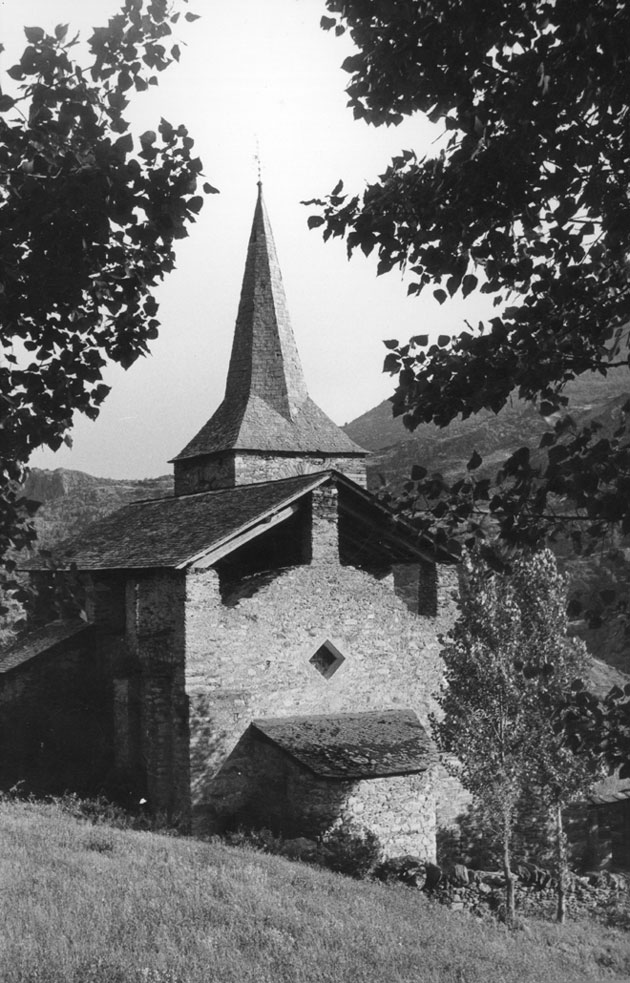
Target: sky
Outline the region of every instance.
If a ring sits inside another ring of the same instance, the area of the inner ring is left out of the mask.
[[[160,75],[158,87],[134,96],[129,112],[136,134],[156,127],[161,117],[188,127],[207,180],[221,192],[209,197],[189,236],[177,245],[177,267],[158,290],[162,328],[149,357],[138,360],[128,371],[112,366],[104,379],[112,388],[96,422],[76,417],[72,449],[36,452],[30,464],[50,469],[65,467],[113,478],[152,477],[169,471],[168,460],[178,453],[216,409],[223,395],[248,239],[256,197],[257,147],[261,161],[264,195],[278,253],[293,326],[311,396],[336,423],[344,425],[392,394],[395,381],[382,373],[385,339],[407,340],[412,334],[449,332],[483,316],[484,304],[469,297],[465,309],[454,300],[440,307],[431,296],[407,298],[405,282],[397,271],[377,279],[375,259],[358,254],[349,263],[342,241],[324,243],[319,230],[307,230],[308,209],[300,201],[327,194],[342,177],[347,191],[361,192],[402,148],[434,154],[442,134],[419,114],[395,128],[374,128],[353,119],[344,90],[348,77],[339,66],[352,49],[350,38],[322,31],[318,24],[325,11],[324,0],[190,0],[189,9],[201,19],[179,25],[182,60]],[[92,26],[104,25],[119,7],[117,0],[0,0],[0,37],[6,50],[0,57],[0,77],[24,49],[23,27],[36,25],[49,29],[62,22],[86,35]]]

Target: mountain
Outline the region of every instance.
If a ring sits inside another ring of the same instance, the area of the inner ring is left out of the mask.
[[[49,548],[64,539],[79,533],[91,522],[135,500],[168,496],[172,494],[173,480],[171,474],[156,478],[136,480],[120,480],[94,477],[79,471],[60,469],[50,471],[34,468],[30,473],[24,486],[24,496],[41,504],[35,520],[40,548]]]
[[[457,419],[444,429],[432,424],[422,424],[412,432],[406,429],[401,417],[393,418],[391,404],[388,399],[342,428],[356,443],[373,452],[368,468],[368,474],[371,486],[380,483],[381,478],[397,486],[408,479],[413,464],[419,464],[431,471],[439,471],[447,478],[454,478],[465,471],[466,465],[475,450],[484,458],[483,470],[492,474],[509,453],[526,444],[534,447],[551,422],[540,416],[532,405],[514,396],[499,414],[484,410],[465,420]],[[577,420],[598,418],[606,425],[630,396],[630,377],[626,368],[616,368],[603,377],[598,373],[590,373],[575,380],[567,386],[566,392],[570,400],[569,411]]]

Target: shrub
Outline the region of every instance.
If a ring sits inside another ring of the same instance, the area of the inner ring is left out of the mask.
[[[352,877],[361,878],[368,876],[382,857],[382,848],[377,836],[370,830],[342,824],[326,832],[321,839],[321,852],[322,864],[332,870]]]

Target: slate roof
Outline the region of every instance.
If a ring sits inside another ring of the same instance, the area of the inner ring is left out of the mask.
[[[329,471],[275,481],[204,492],[192,495],[145,500],[128,505],[92,524],[76,539],[55,548],[55,560],[62,568],[75,564],[81,570],[117,569],[175,568],[184,565],[204,551],[228,539],[299,497],[329,478]],[[37,569],[37,560],[23,565],[27,569]]]
[[[259,719],[252,721],[252,727],[267,739],[318,776],[333,779],[361,779],[420,773],[426,771],[436,760],[433,743],[414,712],[410,710],[384,710],[349,714],[300,716]]]
[[[291,324],[276,250],[260,183],[248,248],[224,400],[213,416],[174,459],[179,460],[234,450],[330,455],[366,456],[367,452],[354,443],[309,397]]]
[[[261,533],[266,529],[265,521],[283,508],[295,502],[320,485],[331,480],[340,487],[340,513],[351,503],[359,504],[365,513],[361,521],[375,546],[393,537],[394,549],[409,560],[417,559],[450,563],[456,559],[441,547],[436,551],[428,537],[418,538],[413,528],[395,517],[376,497],[339,472],[328,470],[313,474],[180,496],[134,502],[91,524],[76,538],[57,545],[54,552],[55,563],[62,569],[75,565],[80,570],[97,570],[183,568],[210,550],[228,545],[238,535],[259,525]],[[49,563],[34,557],[20,564],[23,570],[49,569]]]
[[[307,396],[293,417],[287,419],[262,398],[251,394],[247,400],[225,399],[214,414],[193,439],[173,460],[220,453],[230,450],[274,452],[300,455],[307,454],[327,456],[348,456],[362,458],[367,457],[367,452],[356,444]]]
[[[55,622],[35,630],[0,653],[0,676],[40,656],[53,649],[59,644],[78,637],[91,631],[91,626],[82,621],[73,620]]]

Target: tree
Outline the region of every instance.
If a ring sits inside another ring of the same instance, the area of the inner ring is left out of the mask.
[[[571,799],[585,792],[600,771],[596,754],[574,755],[569,748],[562,732],[554,730],[555,717],[573,679],[584,671],[586,657],[583,645],[566,637],[566,586],[550,550],[517,558],[509,574],[497,574],[478,558],[470,562],[462,584],[459,616],[441,653],[445,668],[444,685],[437,699],[443,715],[431,721],[439,748],[458,759],[452,769],[486,812],[499,817],[508,924],[514,921],[514,876],[512,872],[512,845],[520,801],[537,799],[552,810],[556,825],[559,921],[564,919],[564,895],[567,863],[561,812]]]
[[[193,141],[183,126],[174,126],[162,118],[156,132],[147,131],[134,142],[125,114],[131,93],[157,84],[157,74],[179,59],[180,51],[171,34],[188,0],[123,0],[121,10],[86,41],[90,65],[82,68],[71,56],[78,40],[60,23],[50,35],[39,27],[25,27],[27,45],[18,63],[8,70],[12,94],[0,94],[0,419],[3,433],[0,474],[0,555],[25,546],[34,536],[27,505],[19,492],[30,454],[41,445],[56,449],[68,436],[75,411],[95,418],[109,388],[102,382],[102,370],[108,360],[129,367],[157,335],[159,325],[154,288],[174,266],[174,241],[183,237],[204,202],[197,189],[203,164],[192,155]],[[185,20],[196,20],[195,14],[185,13]]]
[[[555,725],[578,678],[588,674],[587,653],[583,642],[567,637],[567,580],[559,573],[554,555],[547,549],[528,559],[521,558],[515,565],[509,579],[520,609],[520,629],[524,637],[523,652],[515,668],[522,673],[527,686],[527,724],[536,739],[533,757],[529,767],[528,796],[541,802],[548,810],[555,828],[557,891],[557,920],[562,923],[565,919],[565,894],[568,869],[563,819],[563,812],[570,803],[584,794],[597,778],[602,778],[604,773],[601,750],[592,748],[571,749],[567,735]]]
[[[550,421],[536,454],[522,446],[504,461],[495,481],[474,478],[481,459],[473,455],[466,478],[453,483],[417,469],[409,499],[425,507],[414,515],[417,524],[446,538],[462,532],[469,543],[485,534],[479,515],[489,511],[501,537],[511,543],[538,545],[557,526],[568,526],[577,549],[587,548],[611,522],[630,532],[630,444],[625,405],[617,428],[606,434],[594,422],[579,426],[566,414],[565,384],[588,370],[606,375],[613,366],[628,366],[630,199],[630,134],[626,80],[630,66],[630,7],[619,0],[525,0],[516,4],[494,0],[461,0],[447,5],[431,0],[327,0],[323,28],[349,32],[358,50],[342,64],[351,77],[346,91],[355,117],[374,125],[395,125],[417,111],[444,127],[444,141],[433,156],[422,158],[404,150],[361,195],[345,194],[341,181],[308,222],[327,237],[344,236],[349,251],[377,252],[379,275],[400,267],[412,276],[408,292],[419,295],[430,288],[439,302],[480,291],[493,299],[498,312],[488,322],[458,327],[429,346],[426,334],[405,343],[392,340],[384,369],[399,376],[392,407],[410,429],[427,420],[444,426],[460,414],[464,418],[484,408],[498,412],[514,394],[533,402]]]

